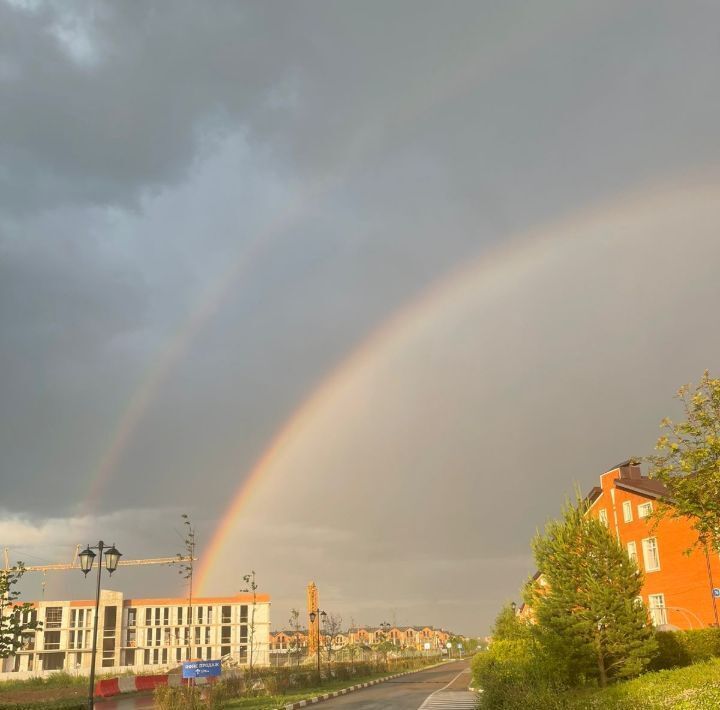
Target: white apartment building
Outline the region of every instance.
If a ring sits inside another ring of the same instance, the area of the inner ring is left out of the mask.
[[[268,665],[269,658],[270,598],[265,594],[257,594],[253,602],[253,594],[242,594],[230,597],[193,598],[189,607],[187,598],[124,598],[121,592],[101,590],[97,642],[96,669],[97,674],[120,672],[154,673],[170,669],[189,659],[215,660],[222,659],[240,665],[248,664],[252,652],[253,665]],[[49,671],[63,670],[71,673],[89,675],[91,660],[94,600],[34,601],[31,613],[42,625],[41,629],[29,635],[21,650],[13,657],[0,660],[0,678],[42,675]]]

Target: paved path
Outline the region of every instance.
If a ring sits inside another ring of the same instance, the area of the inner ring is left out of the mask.
[[[324,702],[318,705],[318,710],[333,710],[337,708],[356,710],[403,710],[452,709],[461,710],[475,708],[477,704],[477,696],[467,690],[470,679],[469,663],[465,661],[458,661],[398,678],[384,683]]]

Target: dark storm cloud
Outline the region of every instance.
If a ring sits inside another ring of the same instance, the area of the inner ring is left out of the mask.
[[[176,182],[187,176],[198,150],[212,149],[223,134],[239,130],[280,160],[291,157],[296,167],[335,173],[360,150],[369,164],[388,161],[385,133],[398,159],[408,145],[428,163],[453,167],[446,176],[456,194],[496,181],[525,183],[542,169],[566,187],[579,171],[596,180],[607,179],[607,168],[628,150],[647,160],[660,134],[672,129],[675,141],[661,152],[696,150],[712,136],[707,107],[719,101],[707,92],[709,76],[705,71],[687,73],[675,58],[679,50],[693,64],[712,63],[716,49],[709,23],[699,14],[674,12],[671,5],[652,4],[653,13],[611,4],[599,11],[592,3],[561,6],[454,4],[453,13],[437,4],[335,3],[157,3],[133,4],[41,4],[33,11],[0,4],[3,79],[0,83],[0,123],[2,127],[3,199],[7,210],[41,208],[66,200],[103,204],[132,202],[143,189]],[[86,48],[79,58],[72,55],[72,46]]]
[[[0,2],[0,469],[4,504],[24,524],[45,530],[38,518],[74,515],[133,397],[157,374],[159,381],[102,494],[99,509],[186,508],[188,501],[204,500],[196,518],[209,536],[229,497],[292,411],[379,324],[450,271],[516,232],[666,177],[673,178],[720,160],[720,94],[717,90],[719,8],[704,2],[585,3],[285,2],[12,2]],[[253,255],[188,343],[181,334],[229,269],[250,251]],[[504,529],[503,550],[516,561],[502,570],[504,590],[526,561],[528,530]],[[596,338],[623,303],[595,312],[582,300],[571,314],[573,330],[588,321],[587,339]],[[504,424],[534,431],[528,442],[556,441],[552,420],[524,418],[521,402]],[[557,507],[557,490],[543,488],[523,512],[531,529]],[[609,443],[586,432],[579,448],[593,449],[593,462],[601,461]],[[355,561],[383,551],[341,536]],[[547,396],[541,385],[514,393],[534,407]],[[410,473],[403,469],[387,484],[402,493]],[[499,313],[497,329],[513,328],[516,311]],[[698,373],[671,372],[666,391]],[[503,526],[494,509],[483,509],[484,525]],[[457,421],[455,431],[467,432],[468,451],[475,435],[471,423]],[[470,477],[477,462],[468,455],[457,475]],[[280,568],[269,574],[278,595],[283,583]],[[607,359],[607,350],[590,355],[589,368]],[[427,566],[441,565],[443,549],[434,549]],[[432,496],[431,475],[416,495]],[[507,479],[496,493],[511,496]],[[617,390],[633,385],[624,374]],[[156,517],[167,528],[168,510]],[[498,600],[489,594],[486,613]],[[460,538],[468,532],[448,526]]]

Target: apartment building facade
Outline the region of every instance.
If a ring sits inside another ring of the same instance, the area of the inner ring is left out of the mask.
[[[244,594],[228,597],[194,598],[190,606],[185,598],[124,598],[121,592],[102,590],[100,599],[96,667],[98,673],[127,672],[157,672],[175,667],[185,660],[212,660],[223,659],[230,664],[247,665],[252,652],[253,664],[264,665],[269,661],[270,597],[265,594]],[[75,674],[89,674],[91,658],[94,600],[67,600],[33,602],[30,614],[43,625],[41,629],[27,636],[23,646],[16,656],[2,660],[0,674],[41,675],[48,671],[60,670]]]
[[[659,627],[687,629],[718,625],[719,603],[712,590],[720,586],[720,556],[710,550],[694,548],[697,537],[690,519],[665,517],[659,520],[650,517],[662,500],[670,503],[667,489],[658,481],[642,475],[640,467],[631,461],[627,461],[600,475],[600,485],[592,489],[588,496],[589,508],[588,513],[606,525],[644,574],[644,583],[641,596],[650,613],[653,623]]]

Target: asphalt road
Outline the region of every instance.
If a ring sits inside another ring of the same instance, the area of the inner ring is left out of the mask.
[[[467,691],[471,677],[468,661],[457,661],[392,680],[333,699],[325,701],[318,705],[318,710],[332,710],[339,708],[357,710],[418,710],[425,703],[424,708],[453,708],[457,710],[474,707],[475,697]]]
[[[417,710],[421,707],[425,710],[445,709],[450,710],[462,710],[475,707],[475,696],[466,691],[471,677],[468,661],[456,661],[398,678],[330,700],[324,701],[317,706],[321,710],[339,708],[355,710]],[[154,707],[152,693],[112,699],[96,700],[95,707],[104,710],[149,710]]]

